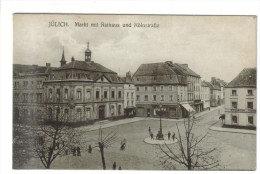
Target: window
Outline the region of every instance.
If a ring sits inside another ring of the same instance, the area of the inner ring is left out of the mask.
[[[115,109],[114,105],[111,105],[111,116],[114,116],[115,114]]]
[[[66,74],[66,79],[69,79],[69,75],[71,74],[67,73]]]
[[[89,100],[91,99],[91,91],[88,90],[86,93],[86,99]]]
[[[81,99],[81,91],[78,90],[77,93],[77,97],[76,95],[77,99]]]
[[[60,98],[60,89],[57,89],[56,94],[56,99],[59,100]]]
[[[77,109],[77,114],[78,120],[80,120],[82,115],[82,112],[80,108]]]
[[[171,92],[173,89],[173,88],[170,84],[169,89]]]
[[[237,116],[232,116],[232,122],[233,124],[237,124],[238,123]]]
[[[253,116],[248,116],[248,124],[253,125]]]
[[[79,74],[77,74],[77,79],[81,79],[81,75]]]
[[[89,119],[91,115],[91,114],[90,110],[91,111],[90,107],[89,109],[88,107],[86,110],[86,115]]]
[[[233,109],[237,109],[237,102],[232,102],[232,107]]]
[[[28,94],[23,94],[23,102],[28,102]]]
[[[139,87],[136,87],[136,90],[139,91]]]
[[[99,99],[100,97],[100,92],[98,91],[96,91],[96,99]]]
[[[156,91],[156,86],[153,86],[153,91]]]
[[[156,101],[156,95],[153,95],[153,101]]]
[[[42,93],[37,93],[37,102],[40,103],[42,102]]]
[[[56,120],[60,119],[59,118],[60,112],[60,108],[57,108],[56,113]]]
[[[133,98],[134,94],[134,92],[131,93],[131,98]]]
[[[161,95],[161,101],[164,101],[164,95]]]
[[[115,92],[114,89],[111,93],[111,98],[113,98],[114,100],[115,96]]]
[[[65,97],[64,95],[65,99],[68,99],[68,89],[65,89]]]
[[[173,95],[170,95],[169,97],[170,101],[173,101]]]
[[[127,92],[127,98],[129,98],[129,92]]]
[[[161,91],[163,91],[164,87],[162,86],[160,86]]]
[[[122,111],[121,110],[121,105],[118,105],[118,115],[121,115]]]
[[[37,88],[42,88],[42,81],[37,81]]]
[[[145,86],[145,91],[148,91],[148,88],[149,87]]]
[[[23,88],[26,89],[28,88],[28,81],[24,81],[23,84]]]
[[[136,101],[140,101],[140,95],[136,95]]]
[[[31,87],[33,90],[34,86],[34,81],[31,81]]]
[[[252,96],[253,95],[253,91],[252,90],[248,90],[248,95]]]
[[[68,120],[69,110],[67,109],[65,109],[64,112],[65,119]]]
[[[108,97],[108,92],[106,91],[104,91],[104,99],[107,99]]]
[[[148,101],[148,95],[145,95],[145,101]]]
[[[129,101],[127,101],[127,106],[129,106]]]
[[[49,99],[52,99],[52,89],[49,89]]]
[[[52,120],[52,108],[49,108],[48,110],[48,114],[49,120]]]
[[[139,78],[137,78],[137,81],[139,81]]]
[[[237,91],[236,90],[232,90],[232,96],[237,96]]]
[[[119,91],[118,92],[118,98],[121,98],[122,97],[121,94],[123,92]]]
[[[253,102],[247,102],[247,108],[249,109],[253,109]]]

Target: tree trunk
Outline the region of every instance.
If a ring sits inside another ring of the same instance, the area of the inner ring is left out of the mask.
[[[106,166],[104,154],[104,149],[102,146],[100,149],[102,162],[103,168],[105,170],[106,170]]]

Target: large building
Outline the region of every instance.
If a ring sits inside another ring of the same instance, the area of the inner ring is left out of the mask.
[[[14,121],[20,122],[23,121],[29,122],[32,121],[38,121],[42,120],[45,112],[45,104],[43,82],[48,78],[49,74],[53,69],[49,63],[47,63],[46,66],[30,65],[26,65],[14,64],[13,67],[13,115]]]
[[[163,115],[172,118],[177,118],[186,117],[189,111],[193,111],[193,109],[188,103],[188,99],[187,76],[180,67],[181,65],[176,65],[169,61],[165,62],[157,63],[142,64],[139,67],[133,76],[133,80],[136,87],[136,116],[157,116],[156,110],[160,104],[167,110]]]
[[[256,125],[256,96],[257,98],[256,89],[256,68],[245,68],[239,73],[237,77],[232,80],[225,88],[225,125],[238,126],[250,126],[255,127]]]
[[[57,116],[62,115],[70,122],[82,122],[92,120],[100,120],[124,115],[124,84],[121,78],[113,71],[93,61],[92,62],[91,51],[88,46],[85,52],[85,57],[81,58],[84,60],[76,60],[73,56],[68,64],[65,59],[64,52],[61,61],[61,65],[50,73],[48,78],[44,83],[44,90],[46,101],[45,100],[48,119],[57,119]]]
[[[176,63],[172,65],[174,66],[174,67],[185,75],[187,79],[187,96],[188,104],[192,106],[195,110],[197,112],[199,112],[203,110],[203,103],[201,100],[200,96],[201,84],[201,76],[196,73],[188,67],[188,64],[182,64]]]

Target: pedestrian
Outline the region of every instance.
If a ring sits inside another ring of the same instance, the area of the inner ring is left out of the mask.
[[[88,152],[88,153],[92,153],[92,149],[91,145],[89,145]]]
[[[153,133],[151,131],[150,137],[151,135],[151,140],[155,139],[153,137]]]
[[[114,162],[113,165],[113,170],[116,170],[116,162]]]
[[[151,128],[150,126],[148,130],[149,134],[151,134]]]
[[[119,166],[118,170],[122,170],[121,166]]]
[[[173,142],[175,138],[175,134],[174,131],[172,136]]]
[[[170,140],[171,134],[169,130],[168,135],[168,140]]]
[[[64,148],[65,144],[64,140],[62,140],[62,141],[62,145]]]
[[[77,156],[81,156],[80,147],[77,147]]]
[[[123,139],[121,142],[121,148],[120,146],[121,150],[125,150],[126,143],[126,139]]]
[[[76,147],[73,147],[73,156],[76,156]]]

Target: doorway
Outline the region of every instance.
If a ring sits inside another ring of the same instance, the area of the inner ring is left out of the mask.
[[[99,106],[99,120],[104,120],[105,118],[105,106],[103,105],[101,106]]]

